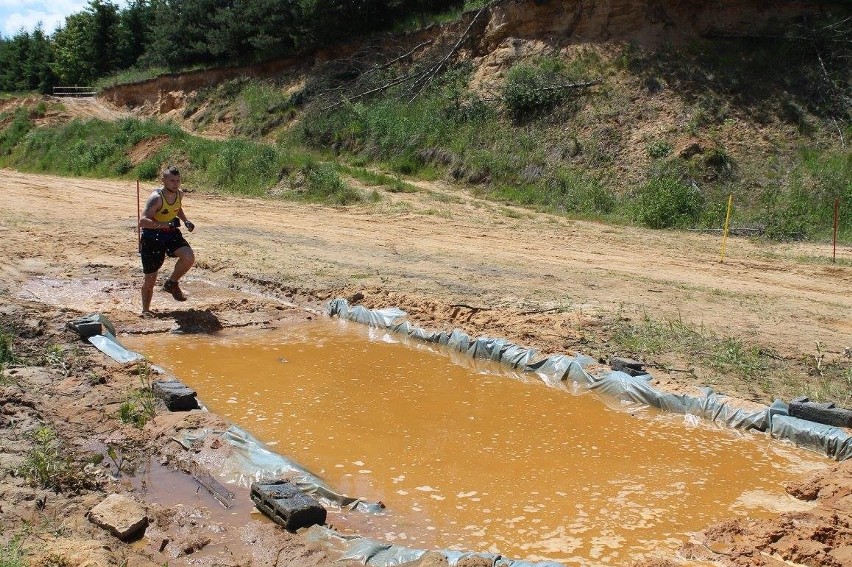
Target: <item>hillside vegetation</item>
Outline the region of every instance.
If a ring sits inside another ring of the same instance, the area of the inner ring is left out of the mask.
[[[717,13],[663,3],[654,15],[641,10],[637,1],[602,8],[578,2],[503,2],[467,11],[452,22],[413,32],[373,36],[288,61],[276,68],[248,67],[205,71],[110,87],[104,97],[139,114],[114,124],[91,120],[35,127],[49,109],[32,107],[0,114],[0,163],[24,170],[154,179],[163,163],[179,163],[193,184],[211,189],[345,204],[364,199],[380,199],[383,191],[413,190],[403,177],[443,178],[480,196],[569,215],[661,227],[720,229],[725,223],[729,196],[733,204],[732,225],[774,238],[831,238],[836,206],[840,241],[852,241],[852,169],[849,66],[852,23],[847,3],[786,4],[768,16],[750,2],[726,2]]]

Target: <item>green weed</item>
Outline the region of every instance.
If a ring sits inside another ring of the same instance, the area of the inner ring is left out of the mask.
[[[77,484],[75,477],[76,472],[73,467],[70,457],[60,452],[60,444],[54,431],[50,427],[44,426],[35,431],[33,438],[34,445],[17,471],[18,475],[23,477],[27,482],[34,486],[53,489],[58,491]]]
[[[140,429],[144,427],[146,423],[156,415],[156,398],[152,386],[152,372],[150,364],[146,359],[137,364],[137,371],[140,381],[140,387],[128,394],[125,400],[119,407],[119,419],[124,423],[130,424]]]
[[[23,537],[19,535],[14,537],[9,541],[0,547],[0,567],[26,567],[27,564],[24,559],[24,551],[22,541]]]
[[[720,372],[733,371],[748,378],[753,378],[759,376],[767,370],[767,362],[761,349],[755,346],[746,346],[740,340],[731,338],[724,338],[712,344],[712,349],[707,359],[711,368]]]
[[[567,81],[564,75],[564,67],[560,61],[554,58],[543,58],[534,64],[520,63],[509,69],[502,93],[502,100],[513,117],[517,119],[521,119],[551,110],[566,97],[566,91],[557,87],[560,84]]]
[[[98,177],[114,176],[117,171],[129,172],[128,163],[128,153],[139,141],[156,136],[181,137],[182,133],[174,126],[158,124],[152,121],[126,120],[115,122],[106,122],[99,120],[78,120],[61,125],[42,127],[34,130],[17,144],[6,159],[7,164],[24,170],[71,175],[82,175]],[[157,162],[156,170],[161,166]]]
[[[769,238],[782,239],[799,239],[809,237],[828,237],[833,231],[835,202],[839,204],[838,235],[842,240],[852,236],[852,215],[844,214],[852,203],[852,152],[826,152],[808,148],[801,151],[798,162],[789,177],[787,187],[772,186],[763,193],[762,202],[766,209],[767,222],[766,231]]]
[[[687,357],[697,365],[708,367],[723,375],[735,376],[747,381],[755,381],[764,376],[774,360],[772,353],[758,347],[745,345],[738,339],[727,337],[720,337],[705,328],[692,326],[679,320],[657,321],[646,316],[638,323],[620,320],[616,323],[612,339],[617,349],[645,359],[673,353]]]
[[[235,128],[235,134],[256,137],[264,136],[294,115],[294,106],[289,95],[285,95],[281,89],[268,82],[252,82],[245,85],[236,98],[236,108],[237,112]]]
[[[786,400],[803,394],[816,401],[833,402],[846,407],[852,400],[852,365],[846,357],[826,362],[825,354],[817,343],[817,353],[808,359],[791,363],[769,349],[732,337],[721,336],[701,326],[691,325],[679,320],[654,320],[646,315],[637,321],[620,318],[613,323],[610,344],[612,351],[643,360],[651,366],[666,369],[687,365],[678,369],[700,376],[709,384],[734,384],[740,395],[747,391],[758,390],[769,400],[779,397]]]
[[[136,168],[136,175],[140,180],[149,181],[157,179],[160,175],[161,168],[158,160],[149,159],[141,162]]]
[[[370,187],[381,186],[391,193],[413,193],[418,191],[417,187],[409,183],[405,182],[397,176],[388,175],[361,167],[351,167],[341,166],[341,171],[347,174],[361,182],[365,185]]]
[[[852,360],[848,349],[844,358],[828,362],[823,344],[819,341],[815,341],[815,353],[806,361],[811,378],[806,385],[803,394],[815,401],[833,402],[843,407],[847,407],[852,401]]]
[[[15,357],[12,348],[13,340],[13,336],[4,332],[0,332],[0,371],[7,364],[15,362]]]
[[[45,345],[42,357],[43,364],[59,371],[66,376],[70,374],[76,364],[79,353],[75,348],[65,348],[60,345],[52,345]]]
[[[557,57],[542,57],[530,63],[520,63],[509,69],[502,92],[502,101],[512,117],[516,120],[522,120],[539,117],[572,98],[576,98],[579,91],[567,87],[581,81],[587,81],[590,73],[602,71],[602,62],[600,56],[592,50],[586,50],[579,56],[567,61]]]
[[[96,80],[94,85],[98,91],[117,85],[140,82],[156,78],[171,71],[164,67],[147,67],[143,68],[136,68],[123,70],[111,76]],[[200,66],[182,68],[179,72],[186,72],[202,68]]]
[[[340,177],[335,165],[326,162],[320,163],[312,162],[305,165],[302,169],[305,181],[305,190],[299,197],[304,200],[311,202],[320,202],[337,205],[345,205],[362,201],[362,197],[357,191],[346,184]]]
[[[650,157],[656,159],[667,157],[672,151],[672,145],[666,141],[662,140],[650,143],[647,147],[647,152]]]

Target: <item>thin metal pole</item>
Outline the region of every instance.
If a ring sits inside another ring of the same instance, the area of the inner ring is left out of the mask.
[[[838,228],[839,208],[839,198],[835,198],[834,211],[833,236],[833,254],[832,261],[836,263],[836,245]]]
[[[722,241],[720,258],[720,262],[724,262],[724,258],[727,238],[729,229],[729,223],[732,207],[732,194],[729,196],[725,221]]]
[[[141,247],[141,234],[139,225],[141,220],[140,197],[140,183],[138,179],[136,182],[137,210],[137,247]]]

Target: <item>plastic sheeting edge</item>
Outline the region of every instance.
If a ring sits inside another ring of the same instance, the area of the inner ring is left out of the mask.
[[[731,428],[768,432],[772,437],[787,440],[800,447],[824,454],[839,461],[852,457],[852,437],[842,429],[804,420],[781,420],[781,424],[774,426],[774,418],[788,416],[788,406],[780,401],[764,409],[751,411],[733,406],[729,401],[705,387],[703,398],[659,391],[650,384],[651,375],[632,376],[620,371],[610,371],[595,376],[584,368],[595,360],[581,354],[575,356],[555,355],[533,362],[535,351],[500,339],[487,337],[472,339],[461,330],[429,332],[400,319],[406,312],[394,307],[374,310],[369,310],[361,306],[350,307],[346,299],[336,298],[329,302],[327,310],[329,315],[377,327],[386,328],[414,339],[445,345],[475,357],[497,361],[516,369],[536,373],[548,386],[568,379],[580,387],[596,391],[625,404],[640,404],[675,413],[693,415],[719,423]]]

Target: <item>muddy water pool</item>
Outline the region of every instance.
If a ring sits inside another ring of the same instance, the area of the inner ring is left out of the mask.
[[[573,394],[571,387],[549,388],[536,377],[440,347],[346,321],[323,319],[282,329],[226,331],[215,336],[177,335],[120,338],[124,345],[143,354],[196,390],[201,401],[212,411],[239,425],[279,454],[289,457],[325,480],[336,491],[386,504],[384,515],[330,510],[328,522],[340,530],[410,547],[499,553],[513,559],[550,560],[570,565],[622,564],[676,550],[691,534],[716,521],[743,514],[756,519],[802,504],[785,495],[783,484],[800,473],[825,466],[829,460],[757,434],[727,430],[693,418],[646,409],[629,411],[592,393]]]

